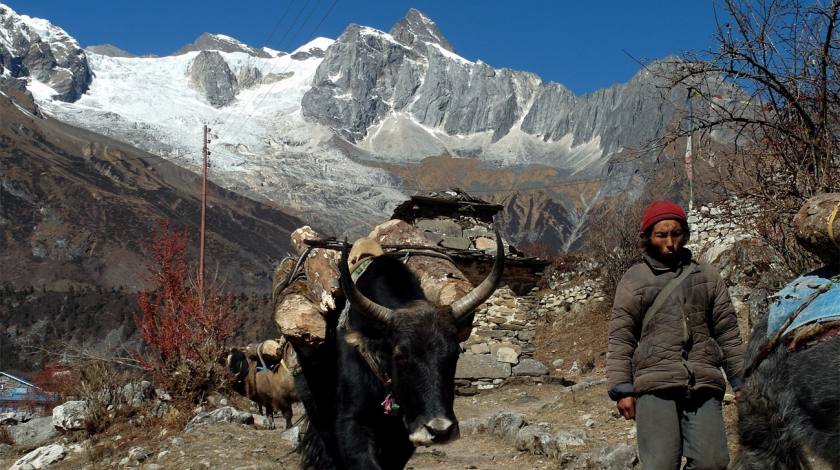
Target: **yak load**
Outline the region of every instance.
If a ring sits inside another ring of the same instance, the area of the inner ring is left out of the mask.
[[[840,468],[840,335],[840,213],[840,192],[812,197],[800,210],[795,219],[798,243],[822,260],[824,267],[793,280],[773,297],[767,315],[758,322],[751,335],[745,359],[744,383],[738,404],[741,451],[737,468],[764,470],[773,469],[804,469],[811,468],[805,453],[806,448],[823,459],[835,469]]]
[[[402,469],[417,447],[442,444],[459,437],[459,426],[453,410],[456,365],[460,352],[459,343],[470,336],[474,310],[490,297],[500,282],[504,264],[504,246],[497,232],[495,261],[486,278],[474,288],[451,260],[410,223],[395,219],[376,227],[369,236],[351,244],[325,239],[307,226],[293,232],[292,241],[300,256],[296,259],[287,259],[279,265],[274,277],[275,321],[282,335],[295,351],[292,374],[309,421],[302,440],[301,468],[311,469]]]
[[[257,403],[260,413],[269,418],[269,429],[274,429],[274,412],[279,410],[285,419],[286,430],[292,427],[292,403],[299,401],[288,361],[294,358],[290,345],[281,339],[280,341],[268,340],[261,343],[248,345],[244,351],[234,348],[230,350],[226,362],[228,368],[234,377],[233,390]]]

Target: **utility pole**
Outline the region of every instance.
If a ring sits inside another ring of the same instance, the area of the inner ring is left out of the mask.
[[[689,198],[688,205],[689,211],[693,209],[694,197],[694,179],[692,146],[693,122],[692,92],[692,88],[689,88],[686,100],[686,105],[688,109],[688,127],[689,125],[684,162],[686,175],[689,187]]]
[[[202,151],[203,157],[203,167],[202,190],[201,209],[200,232],[200,243],[199,264],[198,283],[201,307],[203,307],[204,303],[204,283],[205,261],[205,228],[206,208],[207,188],[208,166],[208,158],[210,153],[208,150],[208,133],[210,130],[205,124],[203,127],[203,147]]]

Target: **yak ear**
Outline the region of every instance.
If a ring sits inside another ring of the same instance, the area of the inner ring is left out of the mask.
[[[459,343],[467,340],[470,336],[473,328],[473,324],[475,313],[473,312],[467,315],[461,319],[456,320],[457,330],[457,339]]]

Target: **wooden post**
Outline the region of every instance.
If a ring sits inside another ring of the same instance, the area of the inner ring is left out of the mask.
[[[203,160],[203,171],[202,186],[201,209],[200,232],[200,241],[199,264],[198,282],[200,301],[203,308],[204,302],[204,283],[205,261],[205,229],[206,207],[207,186],[208,166],[208,128],[205,124],[203,127],[203,144],[202,148]]]

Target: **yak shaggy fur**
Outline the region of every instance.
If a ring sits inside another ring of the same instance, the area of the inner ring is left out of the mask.
[[[402,469],[415,450],[408,435],[428,418],[435,416],[445,417],[454,423],[453,435],[457,437],[457,421],[453,411],[455,367],[459,354],[458,335],[460,328],[471,328],[471,318],[459,325],[446,307],[435,307],[428,303],[414,274],[397,259],[378,256],[355,285],[365,296],[381,305],[396,309],[396,317],[390,325],[366,317],[353,309],[349,311],[346,331],[339,327],[329,346],[336,363],[317,367],[319,386],[320,397],[312,397],[318,404],[311,408],[307,405],[310,422],[303,438],[301,469]],[[381,368],[381,372],[393,378],[393,393],[401,408],[398,416],[385,415],[381,404],[388,391],[361,357],[355,345],[359,336]],[[304,374],[312,368],[303,367]]]
[[[280,410],[285,419],[287,429],[292,426],[292,404],[299,400],[292,375],[282,364],[277,364],[273,370],[267,369],[258,371],[256,363],[247,359],[245,353],[234,349],[228,358],[230,370],[236,375],[237,382],[234,387],[236,391],[254,401],[269,419],[272,428],[274,427],[273,416],[275,410]]]
[[[834,469],[840,469],[840,336],[834,338],[793,353],[782,343],[767,357],[744,383],[739,404],[739,434],[741,449],[736,468],[765,470],[810,469],[805,450],[831,464]],[[749,343],[745,363],[750,364],[767,341],[767,323],[766,318],[755,328]]]

